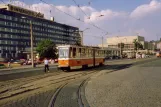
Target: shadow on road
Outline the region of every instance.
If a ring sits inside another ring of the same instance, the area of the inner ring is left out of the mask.
[[[131,67],[133,64],[114,64],[112,65],[105,65],[101,66],[89,67],[85,69],[80,68],[82,69],[73,69],[67,72],[88,72],[95,70],[97,71],[104,70],[116,70],[114,71],[119,70]],[[66,72],[68,71],[64,71]]]

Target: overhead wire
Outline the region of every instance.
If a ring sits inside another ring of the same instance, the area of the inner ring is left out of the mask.
[[[79,9],[81,10],[84,15],[90,19],[90,15],[89,17],[80,6],[76,1],[77,0],[72,0]],[[100,30],[105,31],[103,32],[108,32],[103,29],[97,26],[93,23],[88,23],[91,25],[95,27]]]
[[[55,5],[47,3],[46,1],[40,0],[40,1],[53,7],[57,10],[75,19],[76,20],[80,21],[81,22],[85,23],[85,21],[80,19],[81,18],[77,18],[68,13],[63,11],[55,6]],[[93,24],[89,23],[87,23],[93,26],[98,29],[103,31],[106,32],[106,31]],[[85,13],[85,12],[84,11],[84,13]]]
[[[0,0],[2,3],[7,4],[2,0]]]
[[[40,1],[53,7],[57,10],[60,11],[65,14],[79,21],[84,22],[84,21],[79,18],[77,18],[68,13],[65,12],[55,6],[56,5],[50,4],[42,0],[40,0]]]

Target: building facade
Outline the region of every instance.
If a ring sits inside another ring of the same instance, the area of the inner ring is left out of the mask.
[[[124,44],[124,46],[122,50],[122,52],[127,54],[129,56],[134,56],[135,54],[135,47],[133,42],[135,39],[143,45],[143,49],[144,51],[137,50],[139,51],[137,52],[141,51],[139,52],[144,52],[146,53],[151,52],[155,50],[156,46],[155,44],[151,42],[145,41],[145,38],[141,36],[115,36],[117,37],[113,37],[107,38],[107,43],[103,45],[110,48],[119,48],[119,44],[122,43]]]
[[[24,49],[31,47],[30,41],[31,33],[31,29],[33,33],[33,35],[34,47],[38,46],[37,45],[41,40],[48,39],[52,40],[55,44],[59,45],[60,44],[74,44],[81,43],[81,41],[80,36],[78,32],[80,30],[76,27],[73,27],[68,25],[62,24],[55,22],[53,17],[52,20],[49,20],[45,19],[43,14],[35,12],[30,10],[15,6],[11,5],[1,5],[0,8],[0,57],[4,58],[15,57],[19,57],[23,56],[22,52],[26,50]]]

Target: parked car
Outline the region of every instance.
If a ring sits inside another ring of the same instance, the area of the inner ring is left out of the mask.
[[[24,61],[18,60],[15,60],[11,61],[11,63],[18,64],[19,64],[23,65]]]
[[[58,59],[55,59],[54,62],[57,63],[58,63]]]

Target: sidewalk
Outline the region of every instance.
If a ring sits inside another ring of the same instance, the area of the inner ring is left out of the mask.
[[[19,67],[11,68],[0,69],[0,75],[14,74],[17,73],[29,72],[37,70],[42,70],[44,66],[43,64],[39,65],[38,65],[34,68],[33,69],[31,65],[28,65]],[[55,64],[51,64],[49,65],[51,69],[52,68],[56,68],[57,67],[57,63]]]

